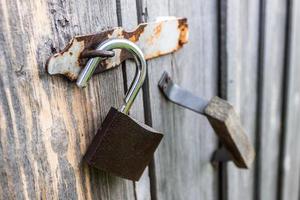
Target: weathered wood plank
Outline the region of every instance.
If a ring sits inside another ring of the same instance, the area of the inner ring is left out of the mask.
[[[75,35],[91,33],[99,31],[104,27],[117,25],[115,1],[54,1],[10,1],[2,0],[0,4],[0,11],[1,15],[0,24],[1,33],[0,44],[1,76],[0,83],[1,104],[0,115],[1,145],[0,149],[1,199],[134,199],[133,183],[90,168],[80,160],[87,147],[108,111],[111,105],[118,107],[122,104],[123,90],[122,73],[120,68],[95,77],[90,82],[88,88],[80,90],[75,85],[59,77],[50,77],[45,71],[44,67],[47,58],[59,49],[63,48],[68,40]]]
[[[276,0],[272,1],[264,1],[263,13],[262,17],[264,17],[264,39],[260,45],[263,45],[262,57],[260,66],[262,75],[262,85],[260,86],[262,90],[262,95],[259,100],[262,106],[261,110],[258,110],[261,120],[259,130],[259,135],[260,139],[259,146],[260,151],[258,163],[259,169],[257,184],[258,184],[258,199],[276,199],[278,195],[278,190],[280,153],[280,149],[283,119],[282,118],[283,90],[285,55],[285,44],[287,12],[287,1]]]
[[[285,81],[287,81],[286,88],[285,87],[286,92],[284,96],[286,102],[285,107],[285,113],[283,139],[282,137],[283,145],[282,154],[283,156],[281,166],[281,177],[279,190],[281,190],[280,195],[281,193],[280,199],[285,200],[299,200],[300,178],[300,158],[299,154],[300,150],[300,136],[298,132],[300,128],[300,82],[299,78],[300,70],[300,60],[299,62],[300,48],[299,46],[300,42],[300,27],[299,23],[300,15],[300,1],[291,0],[289,7],[289,26],[288,31],[290,31],[288,37],[289,37],[287,47],[287,61],[286,65],[287,71]]]
[[[209,98],[216,94],[217,84],[217,16],[215,11],[217,8],[217,1],[163,1],[149,1],[144,4],[144,13],[147,13],[146,19],[153,20],[158,16],[174,15],[187,17],[188,19],[190,33],[189,43],[180,51],[170,56],[166,56],[149,62],[149,76],[151,100],[151,105],[153,117],[153,127],[165,133],[165,136],[155,156],[156,175],[157,183],[157,199],[217,199],[218,195],[217,184],[218,186],[217,171],[211,164],[210,161],[213,151],[217,148],[217,142],[216,137],[207,120],[203,117],[185,109],[179,107],[165,100],[158,88],[157,84],[164,70],[168,71],[177,83],[186,88],[188,88],[197,95]]]
[[[240,115],[243,127],[250,138],[252,144],[255,144],[256,126],[257,89],[258,56],[259,22],[259,0],[249,1],[227,0],[221,4],[220,11],[224,13],[221,20],[222,29],[220,34],[224,37],[220,45],[221,49],[220,56],[221,60],[220,60],[223,73],[221,75],[223,92],[228,101],[233,104],[236,110]],[[232,163],[228,163],[227,170],[223,172],[227,174],[227,179],[225,183],[227,190],[223,195],[232,200],[250,200],[254,199],[254,186],[255,164],[253,164],[252,168],[247,170],[240,170]]]
[[[132,30],[138,23],[137,15],[136,0],[121,0],[123,1],[120,1],[122,20],[122,24],[124,28],[125,26],[127,30]],[[148,168],[147,168],[138,182],[135,182],[135,193],[137,200],[150,200],[151,197],[150,192],[150,184],[149,173]],[[144,108],[143,99],[142,97],[143,93],[142,89],[141,89],[130,111],[130,115],[141,122],[144,122]],[[133,62],[131,61],[126,61],[126,63],[123,67],[125,68],[126,72],[127,83],[127,87],[129,87],[134,77],[136,68]]]

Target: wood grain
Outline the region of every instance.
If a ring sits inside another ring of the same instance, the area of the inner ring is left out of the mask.
[[[257,91],[258,76],[259,30],[259,23],[261,23],[259,8],[260,4],[258,0],[247,1],[231,0],[225,0],[220,8],[223,15],[220,21],[222,28],[220,37],[222,38],[220,45],[220,59],[222,81],[221,89],[224,96],[234,107],[241,118],[241,122],[252,144],[255,144],[256,138],[256,114],[258,89]],[[227,180],[225,180],[224,187],[226,190],[222,195],[224,199],[235,200],[253,200],[255,192],[255,162],[250,170],[243,170],[237,169],[233,163],[228,163],[227,169],[222,172],[227,174]]]
[[[117,25],[116,10],[115,2],[94,0],[90,1],[13,1],[2,0],[0,4],[0,27],[1,31],[0,46],[1,73],[0,86],[0,117],[1,142],[0,149],[0,182],[1,186],[0,199],[134,199],[133,183],[110,175],[101,171],[90,168],[82,161],[82,156],[111,106],[120,107],[122,100],[123,92],[122,73],[121,69],[111,71],[93,78],[86,89],[80,90],[75,85],[59,77],[50,77],[45,71],[45,63],[47,58],[55,52],[64,47],[73,36],[80,34],[86,34],[99,31],[104,27]]]
[[[210,123],[213,128],[218,136],[219,139],[226,148],[232,157],[232,161],[233,160],[237,167],[250,169],[256,155],[255,154],[254,149],[241,124],[240,119],[232,105],[226,101],[216,96],[215,95],[208,103],[204,110],[204,114],[207,116]]]
[[[260,86],[262,90],[262,95],[259,100],[262,105],[260,112],[260,120],[259,135],[260,155],[258,155],[259,169],[260,170],[257,182],[259,187],[258,196],[259,199],[276,199],[278,195],[277,191],[278,189],[279,173],[280,149],[283,119],[282,118],[283,90],[285,54],[285,45],[287,12],[287,5],[286,1],[277,0],[273,1],[264,1],[264,16],[265,23],[263,32],[264,36],[264,41],[261,41],[263,46],[261,65],[260,64],[262,75],[262,85]]]
[[[128,28],[126,29],[131,30],[138,25],[137,13],[136,0],[120,0],[120,3],[122,19],[122,26]],[[142,176],[138,182],[135,182],[135,191],[136,199],[141,200],[151,200],[150,187],[150,183],[148,167],[147,167],[144,172]],[[130,111],[130,116],[139,121],[143,123],[145,122],[144,117],[143,91],[141,89],[134,102]],[[123,70],[127,72],[125,74],[127,82],[126,88],[129,87],[135,75],[136,67],[133,61],[128,60],[123,66]]]
[[[111,1],[105,0],[77,1],[54,0],[40,1],[17,1],[0,0],[0,100],[0,199],[153,199],[222,199],[239,200],[268,199],[300,199],[299,120],[299,41],[299,26],[300,4],[295,0],[284,1],[280,0],[247,1],[229,0],[222,1],[132,0],[122,0]],[[155,156],[155,169],[152,164],[150,176],[146,170],[139,182],[128,181],[89,167],[81,159],[111,106],[120,107],[125,90],[131,81],[135,70],[132,62],[126,62],[126,67],[113,70],[93,77],[86,89],[82,90],[61,77],[51,77],[44,71],[47,58],[62,49],[73,36],[98,32],[105,28],[120,25],[120,18],[124,27],[129,29],[137,26],[137,18],[152,21],[158,16],[174,15],[188,18],[190,27],[190,41],[185,47],[172,55],[162,57],[149,62],[149,77],[150,87],[143,90],[150,93],[150,101],[140,92],[130,112],[131,116],[140,121],[152,121],[155,129],[166,134]],[[220,178],[217,169],[210,164],[211,157],[219,142],[207,120],[203,117],[165,101],[157,86],[158,80],[164,70],[168,71],[177,83],[190,90],[197,95],[208,99],[217,94],[218,88],[218,74],[221,74],[221,92],[240,114],[242,123],[252,143],[257,140],[258,153],[257,170],[240,170],[230,163],[226,165],[226,183],[221,186],[227,190],[219,195]],[[291,15],[287,13],[287,5],[291,4]],[[286,20],[290,20],[290,29],[286,29]],[[286,38],[287,30],[289,39],[286,47]],[[143,2],[142,9],[137,8]],[[218,25],[222,29],[218,33]]]
[[[300,81],[298,77],[300,73],[300,64],[299,60],[300,50],[299,43],[300,45],[300,26],[298,21],[300,17],[300,2],[294,0],[290,1],[289,10],[289,16],[288,41],[286,54],[287,58],[286,68],[287,70],[285,80],[287,83],[285,88],[286,92],[283,97],[286,101],[285,106],[285,117],[283,122],[285,126],[282,140],[282,159],[280,164],[281,182],[279,189],[282,196],[278,197],[282,200],[299,200],[300,184],[300,158],[299,154],[300,150],[300,144],[299,146],[300,138],[299,132],[300,124],[299,125],[300,117]]]
[[[164,132],[164,138],[155,156],[156,175],[157,185],[157,199],[218,199],[218,193],[217,187],[218,183],[217,169],[212,166],[210,162],[213,153],[217,145],[216,137],[205,117],[199,115],[185,109],[179,107],[167,101],[160,92],[157,84],[163,72],[166,71],[173,77],[175,81],[183,87],[188,88],[196,95],[209,98],[216,94],[217,74],[217,17],[215,12],[218,1],[163,1],[147,1],[144,5],[144,11],[146,19],[153,20],[158,16],[174,15],[187,17],[190,29],[189,42],[184,48],[173,55],[147,62],[149,65],[149,77],[153,126],[157,130]]]

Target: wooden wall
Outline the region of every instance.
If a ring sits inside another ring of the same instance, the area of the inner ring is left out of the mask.
[[[298,77],[300,73],[300,3],[296,0],[188,0],[184,1],[176,0],[92,0],[86,1],[46,0],[0,0],[0,181],[0,199],[97,199],[174,200],[178,199],[233,200],[300,200],[300,135],[298,131],[300,127],[300,81]],[[122,26],[130,30],[140,22],[153,21],[156,17],[168,15],[188,17],[190,33],[189,43],[177,53],[148,61],[148,77],[130,113],[135,118],[163,132],[165,136],[157,151],[153,160],[139,182],[128,181],[89,167],[82,161],[82,156],[111,106],[117,107],[121,105],[123,96],[134,74],[133,62],[127,62],[118,68],[93,77],[86,89],[78,89],[74,83],[58,76],[49,76],[45,70],[45,63],[48,57],[63,48],[74,35],[94,33],[108,27]],[[166,101],[158,89],[157,84],[164,69],[168,71],[177,83],[198,95],[207,98],[218,95],[232,103],[241,116],[243,125],[257,151],[257,158],[251,170],[243,170],[236,168],[232,162],[213,166],[210,161],[213,153],[220,145],[218,140],[206,118]]]

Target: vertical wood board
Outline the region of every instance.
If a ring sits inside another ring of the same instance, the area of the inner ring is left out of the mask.
[[[123,88],[121,68],[92,78],[88,87],[82,90],[78,88],[72,83],[60,77],[50,77],[44,69],[47,58],[55,52],[64,47],[74,35],[93,33],[106,27],[117,25],[116,10],[115,2],[107,1],[44,1],[10,1],[2,0],[0,4],[1,17],[0,22],[1,35],[0,42],[1,49],[0,54],[1,66],[0,91],[1,95],[0,104],[0,119],[1,141],[0,149],[1,199],[134,199],[134,192],[132,182],[112,176],[99,170],[92,169],[82,162],[82,157],[87,147],[111,106],[119,107],[122,102]]]
[[[221,88],[225,88],[225,95],[228,101],[233,104],[235,109],[240,115],[243,127],[250,140],[253,145],[255,144],[256,126],[257,91],[258,64],[259,26],[259,1],[248,1],[228,0],[221,4],[220,12],[225,13],[225,19],[221,19],[221,22],[223,27],[221,33],[225,40],[221,40],[221,60],[220,62],[225,74],[221,74],[223,82]],[[231,200],[237,199],[253,199],[254,192],[254,176],[255,164],[253,163],[252,168],[248,170],[238,169],[231,161],[228,165],[226,173],[228,178],[225,183],[227,190],[223,196],[227,195],[227,198]]]
[[[147,11],[148,20],[154,20],[158,16],[174,15],[187,17],[189,25],[189,43],[179,51],[169,56],[149,61],[149,76],[151,100],[151,107],[153,115],[153,127],[158,130],[162,131],[165,135],[156,155],[155,160],[157,184],[157,195],[158,199],[217,199],[218,195],[218,176],[217,169],[212,166],[210,162],[212,154],[217,146],[217,142],[215,134],[212,130],[206,118],[197,114],[166,101],[166,100],[160,92],[157,85],[160,78],[164,70],[169,72],[175,82],[191,91],[197,95],[204,97],[209,98],[216,94],[217,84],[217,28],[216,1],[147,1],[144,6]]]
[[[289,8],[290,10],[289,17],[290,15],[289,24],[289,36],[287,53],[287,66],[284,66],[288,69],[286,78],[287,84],[285,90],[287,90],[284,97],[282,98],[286,98],[285,113],[285,118],[284,120],[285,126],[283,138],[283,157],[281,165],[281,170],[282,176],[281,185],[281,195],[280,199],[285,200],[295,200],[299,199],[299,195],[300,167],[300,158],[299,154],[300,150],[300,137],[299,133],[300,125],[299,123],[300,119],[300,82],[299,78],[300,70],[300,60],[299,62],[300,48],[299,46],[300,42],[300,27],[298,21],[300,18],[300,5],[299,1],[292,0]]]
[[[277,197],[278,176],[280,157],[279,158],[280,150],[280,142],[282,131],[282,120],[283,83],[285,55],[285,46],[287,7],[286,1],[277,0],[271,1],[266,0],[264,3],[264,15],[263,15],[265,22],[264,29],[264,33],[263,50],[262,54],[263,58],[261,64],[263,76],[262,83],[262,95],[261,99],[262,106],[262,110],[259,110],[261,117],[261,124],[259,132],[260,140],[259,164],[259,176],[257,182],[259,185],[259,194],[258,192],[259,199],[276,199]]]
[[[122,22],[122,26],[127,30],[131,30],[136,27],[138,23],[136,1],[134,0],[122,0],[121,2],[120,0],[121,8]],[[148,167],[147,167],[142,176],[138,182],[135,182],[135,191],[136,199],[141,200],[149,200],[151,199],[150,190],[150,183]],[[144,117],[144,108],[143,99],[142,97],[143,93],[142,89],[141,89],[134,102],[131,109],[130,110],[130,116],[131,116],[135,119],[143,123],[145,122]],[[131,61],[126,61],[126,65],[125,63],[124,66],[126,72],[127,84],[127,88],[129,87],[134,78],[136,67],[135,63]]]

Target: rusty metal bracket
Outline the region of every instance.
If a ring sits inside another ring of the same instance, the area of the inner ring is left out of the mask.
[[[73,81],[77,79],[80,72],[86,63],[88,57],[107,55],[106,57],[113,56],[108,52],[97,52],[93,50],[102,42],[110,38],[125,38],[137,44],[143,52],[146,60],[154,58],[171,53],[181,48],[188,40],[188,26],[186,18],[166,17],[162,17],[153,22],[139,24],[135,30],[131,31],[125,31],[122,27],[118,27],[95,34],[91,35],[78,36],[74,37],[66,47],[60,52],[50,57],[47,62],[46,65],[47,72],[52,75],[61,74]],[[125,50],[114,50],[115,56],[106,59],[100,63],[94,74],[102,72],[120,65],[125,60],[132,57]]]

